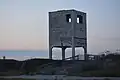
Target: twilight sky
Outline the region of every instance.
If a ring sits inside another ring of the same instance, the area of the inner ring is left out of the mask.
[[[88,52],[90,52],[94,53],[103,51],[107,49],[110,50],[120,49],[120,0],[0,0],[0,50],[48,50],[48,12],[51,11],[62,9],[74,9],[82,11],[87,13],[87,19],[88,37]]]

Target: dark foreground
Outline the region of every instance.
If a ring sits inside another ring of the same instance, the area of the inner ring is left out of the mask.
[[[28,75],[36,75],[40,74],[45,75],[59,75],[57,74],[63,75],[74,76],[91,77],[120,77],[120,55],[118,54],[110,54],[106,55],[102,55],[99,57],[93,60],[83,61],[85,60],[77,60],[73,61],[69,60],[61,61],[63,60],[57,60],[41,59],[31,59],[23,61],[12,60],[8,59],[0,59],[0,76],[11,76]]]
[[[13,76],[12,78],[12,76],[4,78],[0,78],[0,80],[120,80],[120,77],[83,77],[71,76],[57,75],[36,75],[34,76],[25,76],[20,78],[20,76]]]
[[[35,79],[28,79],[16,78],[10,79],[0,78],[0,80],[37,80]]]

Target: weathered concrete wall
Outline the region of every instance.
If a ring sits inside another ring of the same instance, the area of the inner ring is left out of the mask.
[[[61,46],[61,41],[62,39],[63,46],[71,46],[72,43],[73,29],[75,33],[75,36],[73,36],[78,38],[75,38],[75,45],[80,47],[84,46],[85,42],[86,43],[87,35],[86,20],[86,13],[74,10],[60,10],[62,11],[49,12],[49,40],[50,40],[49,42],[50,46]],[[76,16],[81,16],[82,18],[82,23],[77,23],[77,19],[78,17]],[[70,15],[71,22],[68,22],[66,21],[67,15]],[[72,27],[74,23],[74,30]]]

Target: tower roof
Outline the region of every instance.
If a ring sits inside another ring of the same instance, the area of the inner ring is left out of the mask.
[[[60,12],[72,12],[70,11],[80,12],[86,14],[85,12],[80,11],[73,9],[70,9],[66,10],[58,10],[50,12],[48,13]]]

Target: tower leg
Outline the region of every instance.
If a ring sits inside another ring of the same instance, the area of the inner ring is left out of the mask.
[[[49,59],[52,59],[52,47],[49,47]]]
[[[72,60],[75,60],[75,49],[74,38],[72,38]]]
[[[76,21],[77,18],[75,12],[72,12],[72,25],[71,23],[72,31],[72,59],[75,60],[75,39],[74,36],[75,38],[75,33]]]
[[[62,47],[62,60],[65,60],[65,51],[66,47]]]
[[[87,51],[87,47],[84,47],[84,59],[87,60],[88,60]]]

